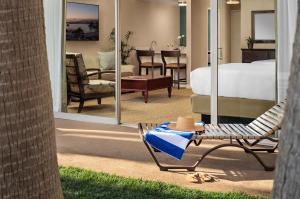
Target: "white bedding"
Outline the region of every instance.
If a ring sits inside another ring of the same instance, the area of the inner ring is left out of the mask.
[[[264,61],[258,61],[251,63],[236,63],[224,64],[219,66],[219,77],[218,81],[219,89],[219,96],[230,97],[245,98],[250,99],[271,100],[275,100],[275,60],[266,60]],[[211,95],[211,67],[201,67],[191,72],[191,86],[194,93],[200,95]]]

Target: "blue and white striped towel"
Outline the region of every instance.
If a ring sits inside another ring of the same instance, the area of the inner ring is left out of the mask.
[[[173,130],[167,127],[170,123],[171,122],[167,122],[162,124],[158,127],[151,130],[146,133],[145,137],[145,141],[153,147],[160,151],[161,151],[179,160],[181,159],[188,144],[192,138],[195,132],[185,132]],[[203,121],[195,123],[199,125],[204,125]]]

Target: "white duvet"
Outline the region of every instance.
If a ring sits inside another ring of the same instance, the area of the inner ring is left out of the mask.
[[[275,61],[271,60],[265,61],[258,61],[251,63],[237,63],[223,64],[219,66],[219,79],[218,77],[219,96],[229,97],[246,98],[250,99],[271,100],[275,100],[275,78],[276,72]],[[191,86],[194,93],[200,95],[211,95],[211,67],[201,67],[191,72]]]

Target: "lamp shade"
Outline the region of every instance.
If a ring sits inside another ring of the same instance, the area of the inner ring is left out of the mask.
[[[178,6],[183,7],[183,6],[187,6],[187,2],[184,0],[179,0],[178,2]]]
[[[226,3],[230,5],[235,5],[240,3],[240,1],[238,0],[227,0],[227,2]]]

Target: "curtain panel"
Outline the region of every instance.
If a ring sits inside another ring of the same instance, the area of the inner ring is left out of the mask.
[[[293,52],[293,46],[296,29],[297,18],[298,10],[298,0],[277,0],[277,7],[278,13],[277,17],[278,23],[278,68],[277,78],[278,80],[277,84],[278,90],[278,100],[280,101],[286,98],[289,81],[289,77],[290,73],[291,63]]]
[[[63,37],[62,33],[63,13],[63,0],[43,0],[44,6],[45,27],[46,33],[46,39],[48,58],[49,70],[51,82],[53,105],[54,112],[61,112],[62,91],[61,93],[62,87],[62,41]]]

